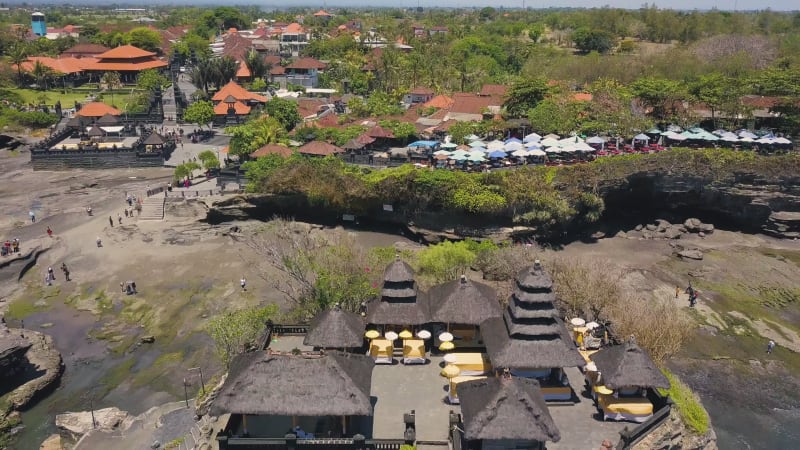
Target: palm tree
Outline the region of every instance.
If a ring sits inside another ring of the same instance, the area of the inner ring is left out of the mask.
[[[106,72],[102,77],[102,82],[110,92],[111,96],[111,102],[113,106],[114,100],[113,93],[114,89],[121,86],[121,80],[119,72]]]
[[[258,79],[262,79],[268,73],[267,65],[265,62],[263,57],[254,50],[251,49],[247,55],[244,61],[252,76],[253,80]]]
[[[221,58],[212,60],[214,69],[213,71],[215,84],[219,89],[230,81],[235,78],[239,62],[229,56],[225,56]]]
[[[37,60],[34,65],[32,69],[31,73],[34,78],[39,89],[47,90],[47,84],[49,80],[54,74],[53,70],[49,67],[43,64]]]
[[[17,81],[20,85],[22,82],[22,69],[21,64],[27,60],[27,51],[24,46],[17,44],[10,50],[9,54],[10,62],[17,67]]]
[[[211,59],[204,58],[199,60],[192,69],[190,75],[192,83],[199,89],[203,91],[207,94],[209,85],[212,81],[214,68]]]

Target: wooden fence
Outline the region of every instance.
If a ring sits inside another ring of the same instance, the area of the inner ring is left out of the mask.
[[[646,421],[631,429],[626,426],[620,433],[620,440],[617,445],[616,450],[626,450],[631,448],[651,433],[667,420],[671,412],[673,405],[672,400],[668,397],[662,396],[655,390],[650,390],[648,397],[656,408],[656,412]]]

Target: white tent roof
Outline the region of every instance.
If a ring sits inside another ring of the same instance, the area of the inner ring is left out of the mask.
[[[523,142],[537,142],[541,140],[541,136],[538,134],[534,132],[527,135],[523,138]]]
[[[491,150],[499,150],[504,148],[505,144],[503,141],[498,140],[494,140],[490,142],[489,142],[486,147]]]

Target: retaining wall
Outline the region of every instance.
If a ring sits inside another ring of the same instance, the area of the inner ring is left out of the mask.
[[[164,163],[163,155],[150,153],[140,153],[133,150],[107,150],[97,151],[78,151],[74,150],[64,151],[31,151],[31,162],[34,170],[61,170],[74,168],[95,169],[125,168],[134,167],[162,167]]]

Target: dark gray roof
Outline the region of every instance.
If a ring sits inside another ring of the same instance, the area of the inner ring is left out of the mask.
[[[461,404],[461,412],[464,425],[465,437],[470,440],[486,439],[495,440],[509,439],[514,440],[529,440],[543,442],[549,441],[558,442],[560,438],[560,433],[553,420],[540,390],[539,382],[531,379],[503,376],[463,382],[458,385],[458,393]]]
[[[481,283],[471,281],[462,276],[462,279],[445,283],[435,286],[429,290],[428,295],[431,313],[431,320],[437,322],[478,325],[486,319],[493,317],[498,317],[502,314],[502,310],[497,300],[495,290],[489,286]]]
[[[231,365],[228,376],[211,408],[211,414],[217,416],[227,413],[259,415],[312,416],[372,415],[373,411],[370,396],[372,371],[374,367],[373,359],[365,355],[345,354],[334,350],[321,356],[301,355],[280,355],[263,352],[246,353],[236,356]]]
[[[97,125],[102,126],[112,126],[120,124],[119,118],[113,115],[107,113],[99,118],[96,122]]]
[[[533,292],[540,291],[548,291],[552,290],[553,282],[550,276],[541,266],[537,260],[531,267],[524,269],[517,274],[516,279],[517,285],[525,290]]]
[[[481,335],[484,340],[491,363],[495,368],[522,369],[535,369],[585,366],[585,361],[576,348],[561,321],[557,320],[558,334],[549,334],[537,336],[510,337],[505,322],[504,318],[492,318],[483,322],[480,327]]]
[[[414,280],[415,273],[411,267],[397,256],[396,260],[389,264],[386,268],[384,274],[384,282],[393,282],[397,283],[402,282],[410,282]]]
[[[95,125],[96,126],[92,126],[88,133],[88,136],[93,137],[101,137],[105,135],[103,131],[99,126]]]
[[[365,323],[359,315],[342,310],[338,306],[321,312],[311,321],[309,330],[304,339],[304,345],[325,348],[351,348],[360,347],[364,341]]]
[[[515,303],[524,306],[531,304],[544,303],[548,302],[552,303],[556,300],[555,293],[551,291],[529,292],[524,290],[518,285],[514,289],[512,295],[517,298]]]
[[[560,325],[555,317],[531,318],[515,318],[508,309],[503,314],[503,319],[509,336],[513,338],[533,338],[547,335],[560,336]]]
[[[383,298],[377,298],[370,301],[367,305],[366,322],[373,324],[415,325],[420,325],[430,322],[430,315],[428,305],[427,298],[424,294],[420,294],[415,297],[398,300]]]
[[[559,316],[559,312],[552,303],[545,303],[537,304],[535,309],[529,307],[525,308],[517,306],[513,295],[509,303],[517,307],[508,307],[507,310],[513,319],[518,319],[554,318]]]
[[[69,119],[67,123],[67,126],[71,128],[82,128],[84,123],[82,116],[78,116],[76,115]]]
[[[385,283],[381,291],[381,296],[391,298],[409,298],[417,296],[417,292],[413,284],[405,284],[398,287],[392,287],[388,286],[388,283]]]
[[[342,146],[343,149],[348,150],[357,150],[362,149],[366,145],[359,142],[354,139],[351,139]]]
[[[152,132],[143,142],[144,145],[163,145],[165,142],[164,138],[159,134],[155,132]]]
[[[627,386],[669,388],[670,384],[668,380],[658,368],[646,352],[633,342],[628,342],[624,344],[606,348],[590,356],[590,359],[594,362],[601,374],[603,384],[610,389],[616,389]]]

